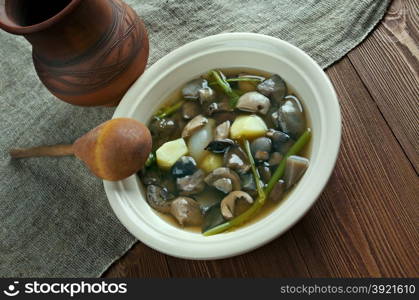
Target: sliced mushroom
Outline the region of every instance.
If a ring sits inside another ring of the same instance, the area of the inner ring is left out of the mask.
[[[163,173],[161,177],[160,178],[160,182],[156,185],[158,185],[167,189],[170,193],[175,194],[177,193],[176,180],[170,173]]]
[[[253,157],[257,160],[261,161],[265,161],[269,159],[269,155],[272,149],[272,140],[266,137],[260,137],[256,139],[250,144],[250,146]]]
[[[189,82],[183,87],[182,92],[184,98],[187,99],[198,99],[199,97],[199,90],[208,87],[208,81],[204,79],[199,78],[193,80]]]
[[[268,183],[271,178],[271,172],[269,166],[265,164],[262,165],[257,167],[257,169],[259,173],[261,178],[264,183]]]
[[[269,159],[269,152],[259,150],[257,151],[256,152],[254,156],[255,160],[260,161],[265,161]]]
[[[209,105],[208,105],[206,110],[208,115],[211,116],[216,113],[225,112],[229,112],[233,111],[233,110],[228,103],[224,102],[214,102]]]
[[[235,215],[235,211],[236,201],[244,201],[248,204],[252,204],[253,203],[253,199],[248,193],[241,191],[233,191],[224,198],[221,202],[221,212],[224,218],[228,220],[233,218]]]
[[[283,132],[272,129],[270,129],[267,133],[266,135],[270,138],[272,139],[273,150],[282,154],[286,154],[286,153],[290,148],[293,144],[294,142],[290,137],[289,135]]]
[[[244,174],[250,169],[250,165],[248,161],[247,156],[240,146],[236,145],[231,147],[225,152],[224,157],[224,165],[227,167],[232,169],[236,171],[240,174]]]
[[[177,127],[176,122],[172,119],[156,119],[151,122],[151,123],[149,127],[153,138],[153,150],[155,150],[176,135]]]
[[[262,151],[271,152],[272,148],[272,142],[269,138],[265,137],[259,137],[252,141],[252,142],[250,145],[251,150],[253,154],[257,152],[256,151],[260,150]]]
[[[182,131],[185,126],[189,120],[186,120],[183,118],[181,113],[174,113],[171,118],[174,122],[176,126],[176,129],[171,139],[174,139],[180,136],[181,136]]]
[[[213,114],[212,117],[216,122],[217,126],[218,125],[224,122],[228,121],[232,122],[235,120],[236,116],[236,112],[232,112],[234,111],[230,112],[221,112]]]
[[[285,188],[288,189],[298,182],[299,178],[300,179],[307,169],[309,165],[309,160],[306,158],[299,156],[293,155],[288,157],[286,163],[286,167],[283,179],[284,179],[286,185]]]
[[[298,139],[299,136],[305,131],[306,127],[306,123],[304,115],[303,108],[299,100],[294,96],[291,95],[286,97],[283,103],[278,110],[278,124],[281,130],[290,136],[294,139]]]
[[[174,195],[172,194],[165,188],[154,185],[149,185],[147,186],[146,197],[147,201],[151,207],[162,213],[168,213],[170,212],[170,208],[171,202],[170,200],[174,198]]]
[[[209,174],[206,176],[205,181],[208,185],[213,186],[214,182],[220,179],[226,178],[231,180],[232,188],[232,190],[240,190],[241,188],[240,178],[237,173],[230,169],[225,167],[221,167],[214,170]]]
[[[268,116],[266,119],[267,125],[271,128],[279,128],[278,119],[278,105],[271,105],[271,107],[267,114]]]
[[[195,161],[192,157],[188,156],[182,156],[173,166],[171,170],[171,174],[176,178],[191,175],[197,171],[197,166]]]
[[[265,114],[267,113],[270,107],[270,99],[258,92],[248,92],[246,93],[240,97],[237,103],[236,108],[243,111]]]
[[[208,87],[204,87],[204,88],[199,89],[199,91],[198,91],[200,103],[203,104],[207,102],[209,102],[214,100],[216,95],[214,90],[212,88]]]
[[[220,191],[226,194],[227,194],[233,190],[233,186],[232,181],[230,178],[221,178],[213,182],[213,186]]]
[[[282,197],[285,191],[285,181],[281,179],[276,183],[276,184],[271,192],[269,196],[269,200],[271,201],[278,202]]]
[[[217,140],[211,141],[205,149],[214,153],[225,153],[229,147],[230,147],[236,144],[235,143],[233,140],[229,139],[219,139],[221,140]]]
[[[202,115],[195,116],[192,120],[187,123],[182,132],[182,138],[186,138],[191,136],[196,132],[203,127],[208,123],[208,119],[206,118]]]
[[[205,215],[208,210],[213,206],[218,204],[219,206],[220,202],[220,198],[219,200],[218,197],[214,197],[214,191],[211,189],[205,189],[199,196],[196,200],[199,204],[200,206],[201,214]]]
[[[229,133],[231,125],[231,122],[228,120],[218,125],[215,129],[215,137],[214,135],[215,140],[220,140],[225,139],[229,137]]]
[[[144,185],[148,185],[152,184],[157,185],[160,180],[160,173],[158,168],[151,167],[149,168],[143,168],[139,173],[141,180]]]
[[[206,211],[204,216],[204,220],[202,224],[202,232],[204,233],[210,229],[215,227],[225,222],[225,220],[221,213],[220,206],[219,202],[218,204],[212,206]]]
[[[171,202],[170,208],[170,212],[176,219],[180,225],[185,226],[189,225],[191,226],[198,225],[202,225],[203,218],[200,211],[200,207],[198,203],[194,199],[187,197],[178,197]]]
[[[278,165],[281,161],[283,157],[283,155],[281,153],[277,152],[273,152],[270,156],[269,160],[268,162],[271,167],[274,167]]]
[[[162,134],[168,136],[170,131],[176,129],[176,125],[173,119],[155,119],[151,122],[150,127],[150,131],[153,136],[156,136]]]
[[[256,184],[254,179],[253,174],[249,173],[241,175],[240,176],[240,177],[242,185],[242,190],[246,192],[252,196],[253,197],[257,197],[257,193]],[[263,186],[263,182],[260,182],[261,186]]]
[[[201,109],[200,105],[196,102],[192,101],[186,101],[182,106],[182,116],[183,118],[188,120],[192,119],[201,113]]]
[[[181,196],[182,195],[190,195],[197,194],[201,192],[205,189],[205,181],[204,183],[205,174],[202,170],[198,169],[196,172],[191,175],[186,176],[179,178],[177,178],[176,182],[178,190]]]
[[[256,190],[256,186],[253,175],[254,174],[248,173],[240,176],[241,181],[242,185],[242,189],[247,191],[250,190]]]
[[[257,86],[258,91],[264,95],[272,98],[272,100],[279,102],[282,98],[286,96],[287,92],[287,87],[285,81],[278,75],[276,74],[264,81]]]

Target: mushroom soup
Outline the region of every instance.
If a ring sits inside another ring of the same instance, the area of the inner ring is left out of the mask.
[[[146,189],[147,202],[155,211],[172,224],[188,230],[199,230],[205,235],[214,235],[252,222],[264,216],[277,206],[291,191],[303,175],[309,165],[308,157],[311,133],[308,123],[308,117],[298,96],[284,81],[279,75],[244,69],[230,69],[228,70],[214,70],[190,81],[170,97],[166,103],[154,116],[148,125],[153,139],[153,150],[144,168],[139,175]]]

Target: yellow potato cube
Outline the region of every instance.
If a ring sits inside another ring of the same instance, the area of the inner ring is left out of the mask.
[[[188,149],[185,142],[183,138],[164,143],[156,152],[156,158],[158,166],[163,169],[170,169],[180,157],[184,156],[188,153]]]
[[[200,166],[204,171],[208,173],[220,167],[222,167],[223,163],[223,157],[224,156],[211,153],[208,153],[203,159],[200,164]]]
[[[233,123],[230,129],[230,135],[232,139],[238,139],[242,138],[251,139],[259,137],[265,135],[268,129],[265,123],[259,116],[253,114],[251,115],[246,115],[237,117]]]

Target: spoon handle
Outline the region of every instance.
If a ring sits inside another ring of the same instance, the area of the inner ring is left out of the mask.
[[[52,156],[66,156],[74,154],[73,147],[72,145],[55,145],[51,146],[43,146],[28,148],[18,148],[12,149],[8,152],[12,158],[25,158],[29,157]]]

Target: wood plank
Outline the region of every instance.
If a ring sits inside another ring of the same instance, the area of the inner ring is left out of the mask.
[[[140,242],[137,242],[124,256],[118,260],[104,273],[102,277],[109,278],[133,278],[137,277],[148,278],[167,278],[171,276],[166,260],[166,256],[146,246]]]
[[[336,169],[327,187],[318,202],[306,217],[290,231],[270,244],[250,253],[234,258],[217,261],[187,261],[174,258],[167,258],[173,277],[324,277],[417,276],[416,259],[419,248],[419,237],[416,229],[418,216],[416,197],[418,191],[417,178],[403,152],[370,95],[363,85],[350,62],[345,58],[327,71],[336,88],[341,101],[344,126],[341,152]]]
[[[251,277],[310,277],[302,255],[297,247],[292,233],[288,232],[279,238],[265,246],[254,251],[240,256],[228,259],[208,261],[197,261],[185,260],[172,257],[168,257],[168,262],[171,272],[174,277],[188,277],[219,278],[232,277],[236,278]]]
[[[189,261],[161,255],[140,243],[105,274],[109,277],[118,276],[157,277],[336,277],[419,277],[416,269],[419,246],[418,222],[419,208],[417,203],[418,187],[418,178],[412,166],[417,167],[417,118],[415,102],[418,98],[417,35],[417,18],[412,14],[418,10],[414,0],[403,1],[395,0],[388,17],[368,39],[346,57],[327,71],[337,91],[341,103],[343,118],[343,138],[340,155],[334,172],[327,187],[316,204],[306,217],[284,235],[264,247],[238,257],[216,261]],[[403,28],[408,28],[408,34],[404,33]]]
[[[343,140],[340,156],[334,173],[326,189],[317,203],[305,218],[286,234],[260,249],[234,258],[216,261],[188,261],[166,256],[170,271],[168,271],[160,254],[140,244],[138,251],[133,250],[107,273],[107,276],[166,276],[170,274],[175,277],[315,277],[419,276],[414,266],[419,249],[417,227],[418,208],[416,198],[418,192],[417,177],[370,95],[364,86],[347,58],[327,70],[335,86],[342,106],[343,122]]]
[[[319,200],[308,215],[294,229],[297,243],[306,260],[309,271],[315,277],[323,276],[342,277],[395,277],[418,276],[417,263],[417,256],[419,252],[418,215],[418,178],[370,95],[363,85],[348,59],[346,57],[327,71],[336,89],[341,105],[343,120],[343,135],[340,155],[335,170],[327,187]]]
[[[419,172],[419,66],[419,0],[394,0],[385,18],[369,38],[348,54],[349,58],[378,106],[417,172]]]

